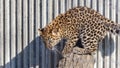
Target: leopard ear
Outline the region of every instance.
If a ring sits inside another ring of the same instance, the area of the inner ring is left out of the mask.
[[[59,36],[60,35],[59,30],[60,29],[53,29],[52,31],[52,35],[57,36]]]
[[[43,27],[41,30],[39,27],[38,31],[39,35],[43,35],[42,34],[44,30]]]

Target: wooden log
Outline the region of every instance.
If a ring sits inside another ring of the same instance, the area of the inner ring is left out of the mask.
[[[94,57],[91,55],[82,55],[71,53],[69,54],[68,55],[68,56],[64,58],[59,61],[58,68],[94,68]]]

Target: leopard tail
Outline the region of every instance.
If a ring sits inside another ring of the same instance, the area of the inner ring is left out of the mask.
[[[114,34],[120,35],[120,24],[114,22],[110,20],[109,21],[109,22],[104,23],[104,25],[107,30],[108,31]]]

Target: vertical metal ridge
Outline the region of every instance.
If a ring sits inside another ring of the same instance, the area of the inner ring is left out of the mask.
[[[24,68],[28,68],[29,66],[29,57],[28,59],[29,55],[29,37],[28,33],[29,35],[28,31],[29,33],[28,28],[28,0],[23,0],[23,9],[22,7],[23,17],[22,15],[23,19],[23,23],[22,21],[23,25],[23,52],[22,50],[23,56],[23,64],[24,62],[23,67]]]
[[[59,11],[58,9],[58,14],[60,14],[61,6],[60,8],[61,4],[61,0],[58,0],[58,5]]]
[[[33,49],[34,54],[33,58],[35,58],[33,60],[34,64],[34,68],[37,66],[36,63],[36,48],[37,50],[36,45],[37,47],[36,42],[36,34],[37,36],[36,31],[36,26],[37,28],[36,23],[36,0],[34,0],[34,9],[33,7],[34,11],[34,33],[33,31],[34,35],[33,37],[34,37],[33,41],[34,39],[34,44],[32,45],[35,45]]]
[[[10,52],[9,50],[10,54],[10,62],[11,60],[11,53],[12,55],[11,50],[11,1],[9,1],[9,8],[10,6],[9,10],[10,14],[9,12],[9,20],[10,18],[9,23],[10,23],[9,28],[9,37],[10,41],[9,39],[10,44],[9,42],[10,48]],[[10,68],[11,66],[11,61],[10,63]]]
[[[3,57],[3,63],[4,63],[3,67],[5,67],[5,0],[3,0],[3,50],[4,48],[3,53],[4,53],[3,55],[4,59]]]
[[[39,56],[40,60],[39,58],[40,63],[39,65],[40,67],[38,68],[42,68],[43,63],[42,62],[42,48],[41,43],[39,40],[40,47],[39,52],[40,52]],[[40,25],[39,27],[42,28],[42,22],[41,24],[42,20],[42,0],[40,0],[40,6],[39,4],[40,8],[40,23],[39,21]],[[40,38],[38,39],[40,40]]]
[[[52,8],[53,6],[52,11],[53,9],[52,14],[52,21],[54,18],[54,9],[55,11],[54,7],[55,5],[54,4],[54,0],[52,0]]]
[[[97,5],[96,1],[97,3],[97,0],[90,0],[90,8],[92,8],[96,10],[97,11],[96,9]],[[93,4],[93,2],[94,2],[94,3]],[[95,6],[94,7],[94,5],[95,5]]]
[[[45,14],[46,22],[45,27],[48,23],[48,16],[47,18],[48,14],[48,1],[46,0],[44,4],[45,4],[45,8],[44,11],[45,9]],[[45,51],[46,49],[45,54],[46,58],[45,59],[45,67],[48,68],[49,66],[49,62],[48,64],[49,60],[49,52],[46,48]]]
[[[4,56],[3,60],[3,64],[4,63],[3,67],[5,67],[5,0],[3,0],[3,50],[4,48],[3,53],[4,51],[3,58]]]
[[[29,44],[29,38],[30,40],[29,36],[30,38],[29,29],[29,23],[30,25],[29,16],[30,18],[29,12],[30,14],[29,7],[29,0],[27,0],[27,16],[28,14],[27,25],[28,27],[27,28],[28,36],[27,35],[28,40],[27,38],[28,46]],[[29,46],[28,47],[27,45],[28,49],[28,53],[27,51],[28,55],[28,58],[27,56],[28,60],[28,68],[29,68],[30,64],[29,65],[30,59],[29,58],[30,54],[29,50],[30,50]]]
[[[110,38],[111,42],[110,43],[114,45],[111,45],[110,50],[111,48],[111,54],[110,58],[111,64],[111,68],[116,68],[116,36],[115,35],[111,35],[111,40]],[[116,0],[110,0],[110,2],[109,6],[112,7],[110,9],[111,13],[110,11],[110,15],[111,21],[112,19],[115,23],[116,21],[116,15],[115,17],[116,13],[116,7],[115,3],[116,5]]]
[[[117,47],[118,45],[117,52],[118,52],[117,57],[118,57],[117,60],[118,58],[117,63],[117,68],[120,68],[120,48],[119,50],[120,46],[119,47],[120,43],[119,40],[120,42],[120,36],[118,36],[118,43]],[[118,20],[118,24],[120,24],[120,0],[117,0],[118,5],[117,3],[118,9],[117,7],[118,11],[117,10],[118,14],[117,12]]]
[[[118,59],[119,61],[118,57],[119,59],[118,54],[118,44],[119,46],[118,42],[119,40],[117,35],[116,38],[116,68],[120,68],[117,66],[119,65],[118,62],[119,64]],[[118,14],[119,10],[118,12],[118,7],[119,3],[118,5],[118,0],[116,0],[116,4],[115,2],[116,6],[115,5],[116,9],[116,15],[115,13],[116,17],[116,21],[119,25],[118,20]]]
[[[110,36],[108,33],[107,37],[106,37],[104,42],[105,42],[103,47],[104,51],[104,60],[103,64],[104,68],[109,68],[110,66],[110,57],[107,55],[110,55],[110,45],[109,47],[110,43],[110,40],[109,42]],[[109,15],[110,10],[109,12],[109,0],[106,1],[104,1],[104,6],[102,7],[106,6],[105,7],[103,11],[103,15],[107,18],[111,17]]]
[[[17,47],[18,49],[17,43],[17,39],[18,41],[17,36],[17,0],[15,2],[16,7],[15,5],[15,23],[16,21],[15,27],[16,31],[15,29],[16,35],[15,33],[16,38],[14,39],[16,39],[15,43],[16,41],[15,46],[16,44],[16,50],[15,48],[16,52],[15,51],[16,54],[16,65],[15,65],[17,68],[18,64],[17,66],[18,57],[17,59],[18,54],[17,56],[17,49],[18,51]]]
[[[17,29],[16,34],[17,32],[17,42],[16,40],[17,44],[16,47],[17,45],[17,52],[16,50],[17,54],[17,68],[21,68],[23,66],[22,61],[22,55],[24,55],[20,52],[22,52],[22,0],[17,0],[16,3],[16,7],[17,5],[16,9],[17,15],[17,19],[16,23],[18,23],[16,25]]]
[[[9,35],[10,31],[9,33],[10,29],[9,31],[10,26],[9,28],[10,24],[10,18],[9,17],[10,13],[9,8],[10,10],[9,4],[10,6],[9,1],[10,0],[6,0],[5,3],[5,64],[8,64],[4,66],[6,67],[4,68],[10,68],[10,62],[9,64],[10,60],[10,48],[9,50],[10,46],[10,33]]]
[[[85,1],[84,0],[80,0],[80,6],[85,6]]]
[[[29,46],[28,44],[29,48],[29,67],[34,67],[35,66],[34,61],[34,57],[35,55],[34,50],[35,52],[34,47],[34,42],[35,44],[34,36],[34,1],[33,0],[29,0],[29,11],[28,9],[29,13]]]
[[[55,0],[52,0],[52,21],[55,17],[55,8],[56,4],[55,6]],[[55,64],[55,55],[53,51],[51,51],[52,60],[51,63],[52,61],[51,66],[52,67],[54,68],[55,66],[54,62]]]
[[[16,55],[16,41],[15,43],[16,37],[16,29],[15,22],[16,24],[15,16],[16,18],[15,14],[16,16],[15,11],[15,5],[16,7],[15,2],[17,1],[13,0],[10,0],[10,59],[11,63],[10,64],[11,68],[16,68],[16,57],[15,59]]]
[[[21,59],[21,64],[23,68],[24,62],[23,60],[25,59],[23,59],[24,55],[23,49],[24,49],[23,43],[24,45],[23,40],[24,40],[23,37],[23,29],[24,31],[23,24],[24,24],[23,21],[23,0],[21,2],[21,52],[20,53],[22,54]]]
[[[86,6],[86,0],[84,0],[84,6]]]
[[[66,3],[65,5],[66,1],[67,0],[61,0],[60,7],[60,13],[64,13],[66,10]]]
[[[3,17],[4,13],[3,10],[4,12],[4,3],[3,2],[5,1],[1,0],[0,1],[0,41],[1,39],[0,44],[0,52],[1,50],[0,55],[0,67],[3,67],[4,65],[4,15]]]
[[[90,0],[84,0],[84,4],[85,6],[90,8],[91,6]]]
[[[42,7],[41,5],[42,9],[42,11],[41,9],[42,13],[41,16],[42,14],[41,18],[42,16],[42,27],[45,27],[46,23],[46,0],[42,0],[41,4],[42,2]],[[46,50],[44,45],[41,45],[42,49],[42,67],[40,68],[46,68],[46,56],[47,58],[46,54]]]

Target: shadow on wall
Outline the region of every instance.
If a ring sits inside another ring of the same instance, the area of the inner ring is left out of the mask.
[[[102,42],[102,48],[99,49],[102,54],[103,59],[105,56],[111,56],[114,51],[115,45],[116,45],[114,41],[111,36],[109,37],[108,38],[108,34]]]
[[[61,57],[61,55],[57,53],[57,54],[53,51],[51,51],[47,49],[43,48],[44,46],[42,42],[40,37],[36,37],[33,41],[28,44],[27,47],[26,47],[21,51],[23,52],[21,52],[15,56],[15,57],[10,60],[10,62],[9,62],[3,66],[0,66],[0,68],[26,68],[39,66],[41,68],[41,67],[50,68],[55,68],[53,67],[57,66],[57,65],[56,61],[57,63]],[[102,47],[103,48],[99,50],[103,53],[102,55],[104,56],[102,57],[106,56],[110,56],[114,50],[114,42],[112,38],[108,39],[107,35],[106,37],[107,43],[104,39],[103,43],[104,43]],[[61,51],[62,50],[64,46],[60,46],[65,44],[65,42],[63,42],[66,40],[62,40],[64,41],[62,41],[59,43],[57,44],[56,48]],[[54,55],[56,54],[57,59],[56,60]],[[81,43],[77,43],[77,45],[82,45],[81,44]],[[107,50],[109,51],[110,49],[110,52],[105,51]],[[46,51],[48,52],[46,56]],[[53,57],[48,57],[48,56],[52,56]],[[81,42],[80,39],[79,42]],[[49,62],[49,63],[47,62],[48,60]],[[45,56],[42,55],[44,54]],[[47,65],[49,66],[44,66]],[[60,43],[62,42],[62,44]],[[80,47],[82,46],[78,46]],[[31,59],[30,57],[31,55]],[[56,66],[55,64],[56,62]],[[106,52],[108,53],[105,53]],[[50,64],[52,65],[49,65]],[[52,67],[49,67],[50,66]]]
[[[10,62],[9,62],[3,66],[0,66],[0,68],[27,68],[39,66],[39,68],[44,67],[48,68],[48,67],[44,65],[48,65],[47,61],[48,61],[54,65],[50,65],[51,67],[50,68],[55,65],[54,64],[55,61],[50,61],[50,60],[55,58],[53,57],[47,57],[50,56],[54,55],[55,52],[53,51],[51,51],[47,49],[46,50],[42,42],[40,37],[36,37],[33,41],[28,44],[22,51],[23,52],[21,52],[15,56],[15,57],[10,60]],[[52,55],[49,54],[50,52]],[[48,55],[46,56],[47,53]],[[56,61],[58,61],[57,59]]]

